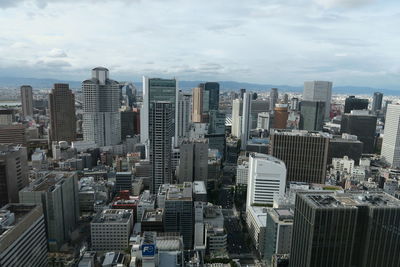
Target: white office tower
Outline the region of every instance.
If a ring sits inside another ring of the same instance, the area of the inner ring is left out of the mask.
[[[172,174],[171,163],[172,139],[171,139],[173,131],[172,118],[173,111],[171,102],[159,101],[161,102],[154,102],[150,103],[149,118],[149,128],[150,160],[152,171],[150,189],[153,194],[158,192],[159,186],[165,183],[170,183]]]
[[[332,94],[332,82],[326,81],[305,81],[304,84],[303,100],[312,101],[321,101],[325,102],[325,114],[324,118],[325,120],[329,120],[330,116],[331,102]]]
[[[400,105],[389,104],[387,109],[385,122],[385,126],[382,147],[381,154],[382,158],[390,164],[394,168],[400,168],[400,109]]]
[[[243,102],[242,120],[241,135],[241,149],[245,151],[247,144],[249,137],[251,122],[251,106],[253,93],[246,92],[244,95]]]
[[[243,104],[242,99],[234,99],[232,105],[232,135],[235,137],[240,138],[241,134],[241,126],[242,122],[241,120],[242,116]]]
[[[192,107],[192,95],[181,92],[179,92],[178,99],[178,114],[177,118],[178,130],[178,145],[182,139],[185,138],[189,137],[189,129],[191,121]]]
[[[270,129],[271,121],[271,116],[269,112],[260,112],[262,113],[258,113],[257,124],[257,129],[261,129],[268,130]]]
[[[286,166],[282,161],[272,156],[259,153],[251,153],[249,156],[249,173],[246,206],[259,205],[272,205],[273,203],[274,194],[284,195],[286,180]]]
[[[106,146],[115,145],[121,142],[121,125],[119,109],[120,103],[119,98],[120,94],[119,85],[116,81],[109,79],[109,72],[107,68],[99,67],[92,70],[92,78],[82,82],[82,88],[84,96],[83,111],[83,136],[85,141],[94,141],[99,147]]]
[[[140,114],[140,139],[141,143],[148,144],[149,140],[149,121],[150,103],[157,101],[167,101],[171,103],[172,107],[172,124],[173,136],[175,141],[175,145],[177,145],[178,136],[178,132],[177,128],[178,124],[176,123],[178,114],[178,83],[176,79],[170,79],[150,78],[143,76],[143,105]]]

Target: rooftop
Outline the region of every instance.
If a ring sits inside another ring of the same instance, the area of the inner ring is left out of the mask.
[[[186,182],[182,184],[169,184],[166,193],[166,200],[192,200],[192,183],[190,182]]]
[[[333,137],[329,134],[324,132],[311,131],[303,130],[284,130],[274,129],[271,131],[271,135],[278,135],[295,136],[314,137],[320,137],[329,138]]]
[[[133,213],[129,210],[119,209],[106,209],[96,215],[92,222],[93,223],[125,223],[129,221]]]
[[[207,194],[206,186],[205,185],[204,181],[194,181],[193,184],[193,193],[196,194]]]
[[[142,224],[144,222],[161,222],[163,221],[164,213],[164,209],[160,208],[156,209],[146,209],[143,214],[142,220]]]
[[[64,179],[67,179],[75,176],[77,174],[74,172],[63,172],[53,171],[48,173],[43,177],[37,179],[33,182],[23,189],[20,191],[42,191],[51,192],[55,189],[58,184],[61,184]]]

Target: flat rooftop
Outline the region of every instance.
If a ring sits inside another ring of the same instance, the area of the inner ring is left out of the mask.
[[[329,134],[324,132],[313,131],[301,130],[282,130],[274,129],[271,131],[271,135],[278,135],[295,136],[314,137],[320,137],[329,138],[333,137]]]
[[[205,185],[204,181],[194,181],[193,184],[193,193],[198,194],[207,194],[206,186]]]
[[[169,186],[166,193],[166,200],[192,200],[192,191],[193,191],[191,182],[184,182],[186,183],[176,185],[175,183],[174,185],[170,184]]]
[[[129,221],[133,213],[129,210],[121,209],[106,209],[96,215],[92,222],[93,223],[108,223],[106,224],[113,223],[125,223]]]
[[[270,155],[259,153],[252,152],[249,156],[252,158],[259,159],[263,159],[272,162],[276,164],[285,166],[284,162],[279,159],[274,157]]]
[[[50,172],[43,177],[37,179],[28,185],[28,186],[21,190],[22,191],[43,191],[50,192],[54,190],[56,185],[60,183],[65,179],[69,178],[74,177],[75,173],[76,172]]]
[[[358,191],[354,192],[347,192],[343,193],[339,192],[312,192],[300,193],[306,200],[309,203],[318,208],[345,208],[362,206],[377,207],[385,208],[386,207],[400,207],[400,200],[395,198],[390,195],[383,192],[377,192]]]
[[[145,211],[142,218],[142,223],[145,222],[161,222],[163,221],[164,213],[164,209],[160,208],[154,210],[153,209],[149,210],[145,210]]]

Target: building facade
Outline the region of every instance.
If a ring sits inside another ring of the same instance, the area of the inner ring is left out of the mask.
[[[300,104],[300,129],[302,130],[315,131],[322,131],[323,127],[324,118],[325,110],[325,102],[321,101],[302,101]]]
[[[303,100],[312,101],[321,101],[325,102],[325,111],[324,120],[329,120],[330,116],[331,103],[332,93],[332,82],[324,81],[306,81],[304,83]]]
[[[381,156],[394,168],[400,168],[400,105],[389,104],[387,110],[386,114],[384,135],[383,140],[381,152]]]
[[[28,85],[24,85],[20,87],[21,97],[22,114],[24,118],[28,116],[32,116],[33,114],[33,98],[32,87]]]

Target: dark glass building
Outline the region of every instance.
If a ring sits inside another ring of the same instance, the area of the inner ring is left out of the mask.
[[[331,139],[330,140],[329,145],[328,160],[327,164],[331,164],[332,160],[332,158],[342,158],[345,156],[355,161],[355,165],[359,165],[359,161],[361,157],[363,150],[363,143],[360,141],[356,139],[344,138],[341,136],[335,136]]]
[[[372,112],[376,113],[378,111],[382,109],[382,106],[383,94],[379,92],[375,92],[373,96],[372,108]]]
[[[209,93],[209,110],[218,110],[219,108],[219,95],[220,87],[219,83],[215,82],[207,82],[203,84],[201,84],[198,86],[204,88],[204,91]]]
[[[301,267],[305,266],[312,267],[373,267],[380,266],[391,267],[400,266],[400,254],[398,253],[400,245],[400,200],[381,192],[352,192],[340,193],[321,191],[317,192],[305,192],[297,193],[296,200],[290,260],[290,267]]]
[[[368,103],[369,105],[368,99],[363,99],[357,98],[354,96],[349,96],[349,97],[345,99],[345,102],[344,113],[349,113],[353,110],[367,110],[368,108]]]
[[[300,104],[300,129],[302,130],[315,131],[321,131],[323,127],[325,108],[325,102],[321,101],[302,101]]]
[[[121,139],[124,140],[125,140],[127,136],[133,136],[135,133],[135,123],[136,117],[137,117],[135,112],[130,110],[126,110],[121,112]]]

